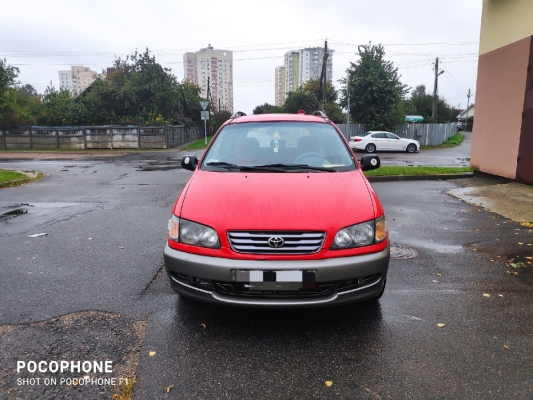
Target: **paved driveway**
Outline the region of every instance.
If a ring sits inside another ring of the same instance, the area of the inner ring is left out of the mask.
[[[191,173],[176,168],[180,153],[170,152],[84,160],[10,161],[1,165],[37,169],[47,174],[43,180],[17,188],[0,190],[3,209],[24,208],[28,212],[0,222],[0,387],[7,398],[108,398],[119,389],[110,385],[18,385],[16,378],[33,376],[15,372],[17,360],[114,360],[114,376],[137,376],[135,399],[193,398],[360,398],[364,399],[429,398],[532,398],[533,273],[531,267],[513,268],[507,264],[533,256],[533,235],[530,230],[488,211],[464,203],[444,193],[457,185],[444,181],[375,183],[374,187],[386,208],[392,242],[418,251],[416,258],[391,260],[388,288],[378,307],[361,304],[332,309],[259,311],[216,307],[179,299],[170,289],[163,271],[162,252],[171,205]],[[28,238],[36,232],[48,235]]]
[[[396,152],[377,152],[381,160],[382,165],[406,166],[410,165],[419,166],[470,166],[471,136],[471,132],[464,132],[465,138],[460,146],[448,149],[423,149],[416,153]],[[366,153],[357,151],[356,155],[360,158]]]

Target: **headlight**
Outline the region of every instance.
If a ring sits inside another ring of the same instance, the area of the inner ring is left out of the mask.
[[[212,248],[220,248],[220,244],[218,236],[215,230],[207,226],[179,218],[174,215],[172,215],[168,223],[169,237],[173,240],[182,243],[198,246]]]
[[[341,249],[365,246],[381,242],[387,237],[387,226],[384,214],[383,216],[375,220],[370,221],[346,227],[340,230],[336,234],[331,249]]]

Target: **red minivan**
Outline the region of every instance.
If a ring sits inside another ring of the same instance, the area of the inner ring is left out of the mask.
[[[183,156],[181,166],[194,172],[175,203],[168,225],[168,239],[164,252],[166,269],[172,287],[180,296],[212,303],[258,307],[310,307],[336,305],[382,297],[385,287],[390,255],[387,225],[382,205],[362,171],[378,168],[381,160],[375,155],[366,155],[358,161],[341,132],[323,113],[305,114],[267,114],[248,116],[238,111],[218,131],[199,161],[195,156]]]

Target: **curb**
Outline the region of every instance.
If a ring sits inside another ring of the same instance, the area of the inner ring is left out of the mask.
[[[16,186],[18,186],[32,181],[35,178],[25,178],[27,179],[23,179],[8,181],[0,183],[0,188]]]
[[[371,176],[366,178],[370,182],[379,182],[402,181],[408,181],[431,180],[442,180],[455,179],[472,178],[475,174],[472,172],[465,172],[467,173],[451,174],[422,175],[403,175],[381,176]]]

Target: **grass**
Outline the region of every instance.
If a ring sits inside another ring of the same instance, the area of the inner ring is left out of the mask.
[[[13,181],[15,180],[28,179],[28,176],[24,174],[17,172],[9,170],[0,170],[0,184],[7,182]]]
[[[184,151],[205,149],[206,147],[205,142],[205,138],[201,138],[181,148],[180,150]],[[208,136],[207,138],[208,144],[211,140],[213,136]]]
[[[40,179],[45,175],[41,173],[27,175],[16,171],[0,169],[0,188],[9,187],[19,186],[26,183]],[[25,171],[28,172],[34,172],[32,171]]]
[[[464,138],[463,134],[459,132],[456,133],[456,134],[445,141],[440,145],[438,146],[423,146],[420,148],[425,149],[435,149],[452,148],[457,146],[461,144]]]
[[[384,176],[407,175],[427,175],[450,174],[457,174],[467,172],[472,172],[472,169],[468,167],[436,167],[414,166],[382,166],[375,170],[365,171],[365,176]]]

